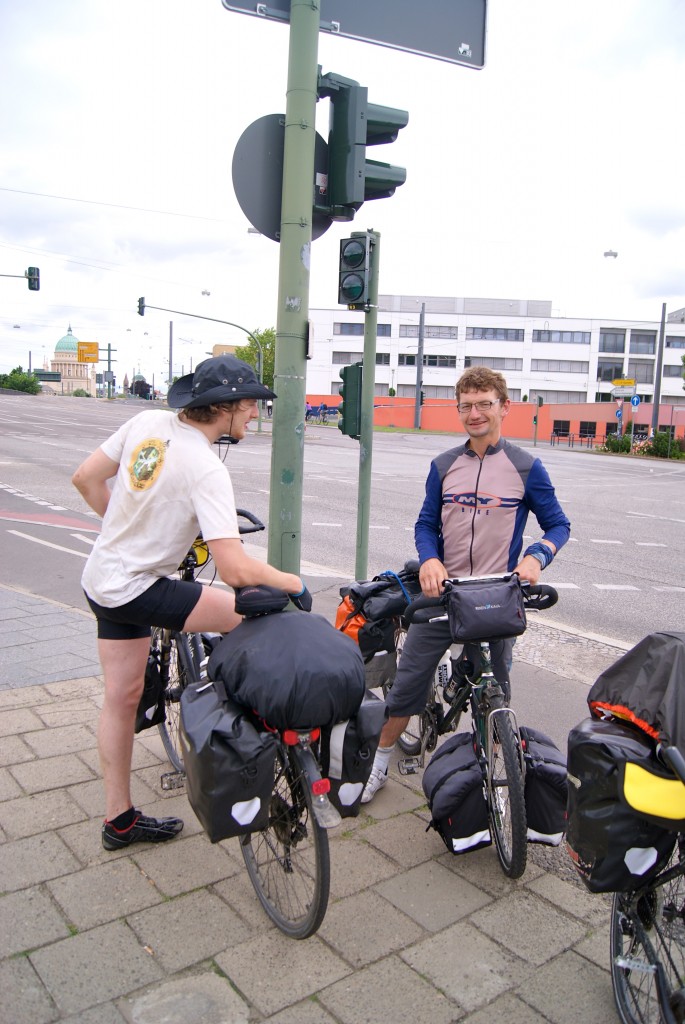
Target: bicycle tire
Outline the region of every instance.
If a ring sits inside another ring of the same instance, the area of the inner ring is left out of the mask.
[[[634,893],[614,893],[612,900],[610,923],[610,962],[613,993],[621,1024],[656,1024],[668,1018],[660,1007],[656,976],[651,969],[657,964],[661,965],[673,1022],[685,1020],[685,992],[682,987],[685,975],[685,837],[681,837],[668,867],[680,869],[675,876],[665,881],[663,872],[640,896]],[[644,930],[644,938],[640,933],[640,924]]]
[[[311,793],[295,752],[281,746],[277,752],[268,826],[263,831],[246,834],[240,838],[241,849],[250,880],[267,915],[286,936],[297,939],[305,939],[316,932],[324,918],[328,903],[330,884],[330,860],[328,834],[317,822],[313,810]]]
[[[523,777],[517,743],[509,714],[490,711],[487,720],[489,760],[487,767],[487,794],[489,815],[496,849],[504,874],[513,879],[520,878],[526,868],[527,854],[527,828]]]
[[[184,767],[180,737],[180,698],[182,692],[190,682],[199,680],[199,671],[195,666],[191,645],[188,636],[184,634],[173,633],[170,639],[169,672],[165,693],[165,720],[157,725],[167,756],[175,771],[183,771]],[[165,630],[154,626],[151,639],[151,648],[161,652]]]

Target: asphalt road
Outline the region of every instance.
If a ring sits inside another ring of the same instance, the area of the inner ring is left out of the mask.
[[[572,539],[545,574],[545,580],[560,588],[560,602],[546,619],[582,632],[634,643],[647,633],[661,629],[682,629],[685,616],[685,464],[605,456],[541,444],[536,449],[548,468],[559,497],[572,523]],[[69,482],[78,463],[129,416],[149,408],[146,403],[2,395],[0,399],[0,528],[3,537],[0,581],[84,608],[78,579],[98,524]],[[331,426],[309,425],[306,433],[301,555],[322,576],[354,578],[359,446]],[[459,435],[374,434],[372,501],[370,513],[369,574],[399,566],[414,554],[413,524],[423,498],[425,477],[432,457],[463,440]],[[271,466],[270,423],[262,434],[254,432],[226,454],[239,504],[267,519]],[[531,539],[540,535],[532,518],[527,529]],[[251,539],[266,548],[266,535]]]

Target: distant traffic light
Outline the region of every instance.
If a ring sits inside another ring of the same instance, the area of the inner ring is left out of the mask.
[[[145,298],[141,296],[138,300],[138,313],[140,316],[144,316],[145,310]]]
[[[361,404],[363,372],[363,363],[361,361],[342,367],[339,373],[343,382],[340,386],[339,391],[342,400],[338,407],[338,427],[342,433],[355,439],[359,439],[361,430]]]
[[[420,393],[420,405],[423,406],[425,399],[425,394],[423,390],[421,390]]]
[[[38,267],[29,267],[27,271],[28,285],[29,290],[33,290],[37,291],[40,290],[40,272]]]
[[[368,89],[357,82],[332,73],[319,77],[318,96],[330,98],[331,103],[328,145],[328,191],[331,217],[335,220],[352,220],[356,212],[366,200],[390,197],[406,179],[406,169],[366,159],[366,147],[395,142],[399,131],[408,124],[408,111],[368,103]]]
[[[338,302],[346,306],[350,309],[364,309],[369,300],[369,289],[371,250],[371,241],[369,233],[361,233],[352,237],[340,241],[340,248],[338,293]]]

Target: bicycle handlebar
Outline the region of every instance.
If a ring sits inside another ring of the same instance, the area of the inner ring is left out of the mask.
[[[549,585],[541,584],[532,585],[525,581],[520,581],[526,611],[540,611],[551,607],[558,602],[558,593],[555,588]],[[423,595],[412,601],[403,613],[403,617],[408,625],[414,621],[418,623],[425,623],[444,615],[444,610],[440,616],[430,615],[430,609],[444,608],[447,592],[435,597],[430,597]],[[459,585],[460,580],[446,580],[443,584]],[[489,579],[505,579],[506,575],[498,577],[489,577]]]
[[[685,785],[685,758],[678,748],[674,746],[666,747],[661,746],[660,751],[664,761],[667,765],[680,780]]]
[[[250,534],[263,531],[266,525],[252,513],[247,510],[240,508],[236,508],[237,517],[246,519],[249,525],[239,523],[239,532],[241,535]]]

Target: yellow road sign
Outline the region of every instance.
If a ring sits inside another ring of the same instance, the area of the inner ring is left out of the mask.
[[[619,387],[630,387],[635,386],[636,382],[634,379],[615,379],[611,381],[613,385]]]
[[[99,343],[95,342],[90,342],[78,341],[77,346],[77,361],[80,363],[97,363],[99,360]]]

